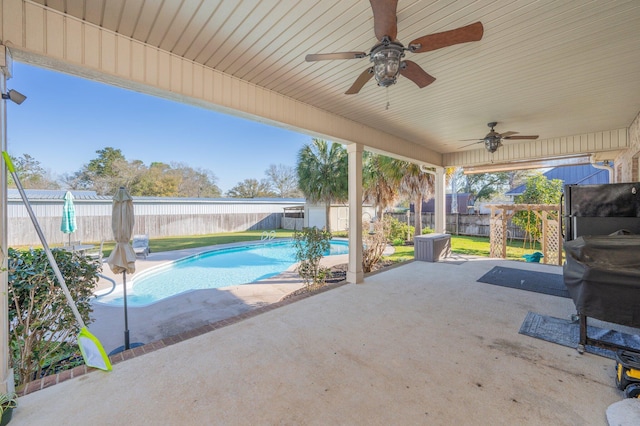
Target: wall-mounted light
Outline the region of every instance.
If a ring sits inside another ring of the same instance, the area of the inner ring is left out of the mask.
[[[25,101],[27,97],[19,92],[15,90],[11,89],[7,94],[1,93],[2,99],[8,99],[19,105]]]

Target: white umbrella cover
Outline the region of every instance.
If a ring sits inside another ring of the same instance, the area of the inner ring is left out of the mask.
[[[116,245],[107,261],[113,273],[134,273],[136,257],[135,253],[129,242],[131,238],[135,221],[134,217],[133,200],[125,188],[120,188],[114,196],[113,200],[112,221],[112,228]]]
[[[132,198],[125,188],[121,187],[113,197],[112,226],[116,246],[107,260],[108,263],[113,273],[122,273],[123,277],[123,290],[124,312],[125,327],[124,336],[124,345],[111,352],[111,354],[124,350],[130,349],[130,344],[128,324],[127,301],[127,292],[126,273],[135,273],[135,266],[136,256],[132,246],[128,243],[131,238],[135,221],[134,216],[133,202]]]

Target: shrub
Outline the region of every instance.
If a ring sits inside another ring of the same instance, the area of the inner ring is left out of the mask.
[[[13,356],[13,365],[18,384],[23,384],[35,378],[39,378],[54,361],[66,358],[78,350],[76,338],[80,328],[57,280],[44,250],[40,249],[19,251],[10,248],[8,252],[8,297],[10,344]],[[98,262],[79,254],[60,250],[53,250],[53,255],[65,280],[70,293],[77,305],[78,311],[87,325],[90,321],[91,306],[89,300],[92,295],[92,290],[97,281],[101,266]]]
[[[395,246],[401,246],[405,244],[405,240],[400,238],[399,238],[392,240],[392,245]]]
[[[386,221],[375,221],[373,224],[373,233],[368,233],[369,223],[363,224],[363,273],[371,272],[376,264],[382,259],[383,252],[387,245],[389,235],[387,223]]]
[[[435,233],[434,232],[434,230],[428,227],[424,227],[422,230],[422,235],[427,234]]]
[[[404,223],[389,215],[385,215],[384,220],[386,227],[388,231],[388,238],[392,241],[398,239],[407,240],[407,237],[414,234],[415,228]]]
[[[526,182],[526,186],[525,190],[522,194],[515,197],[514,202],[520,204],[556,204],[560,203],[563,182],[558,179],[548,180],[543,174],[539,173],[528,178]],[[542,234],[542,220],[539,214],[531,210],[516,212],[512,219],[512,223],[524,230],[529,238],[529,248],[533,248],[535,241],[540,241]],[[527,243],[527,237],[523,242],[523,249]]]
[[[324,286],[329,270],[320,266],[320,262],[323,256],[330,248],[331,233],[327,231],[314,227],[310,228],[305,228],[301,231],[295,231],[293,239],[296,259],[299,263],[297,271],[300,276],[304,281],[308,291],[314,290]]]

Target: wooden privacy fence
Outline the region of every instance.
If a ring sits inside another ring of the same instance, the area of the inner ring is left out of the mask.
[[[447,232],[453,235],[465,235],[486,237],[490,236],[490,214],[471,214],[463,213],[461,214],[447,214],[446,219],[446,228]],[[508,220],[507,233],[509,239],[524,239],[526,233]],[[423,211],[422,216],[422,222],[423,228],[428,227],[433,229],[435,225],[435,214]],[[407,218],[405,213],[384,213],[393,217],[403,223],[407,224]],[[411,213],[410,224],[412,227],[414,223],[414,213]]]
[[[304,205],[304,200],[298,199],[198,199],[143,197],[134,197],[135,225],[133,234],[148,234],[151,238],[195,235],[252,230],[280,229],[285,207]],[[114,238],[111,226],[112,202],[111,197],[98,196],[94,193],[78,191],[75,202],[77,229],[71,239],[86,242],[110,241]],[[68,235],[63,234],[60,229],[64,191],[46,191],[28,190],[30,202],[48,242],[53,245],[61,244],[69,239]],[[15,197],[9,197],[7,234],[9,246],[20,246],[39,245],[40,241],[27,214],[22,200]]]
[[[541,245],[544,263],[562,265],[562,219],[560,213],[561,209],[560,205],[533,204],[508,204],[504,205],[493,205],[487,206],[491,208],[490,219],[490,257],[506,258],[507,226],[508,221],[519,211],[527,211],[531,212],[542,221],[542,228]]]

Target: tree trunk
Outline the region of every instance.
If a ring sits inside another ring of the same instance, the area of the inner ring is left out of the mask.
[[[329,201],[328,200],[325,204],[325,229],[329,232],[331,232],[330,217],[331,202]]]
[[[414,211],[415,215],[414,220],[414,225],[415,229],[414,236],[418,236],[422,234],[422,197],[420,196],[414,200]]]

